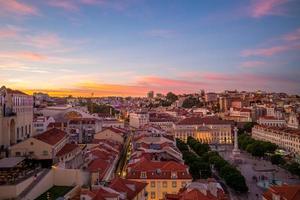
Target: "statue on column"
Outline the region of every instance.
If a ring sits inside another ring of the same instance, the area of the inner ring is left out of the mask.
[[[240,151],[238,145],[238,128],[236,127],[234,127],[234,147],[232,151],[232,157],[234,160],[235,161],[241,161],[240,156]]]

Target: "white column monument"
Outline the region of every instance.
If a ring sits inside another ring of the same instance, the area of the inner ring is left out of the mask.
[[[232,152],[233,159],[234,158],[239,157],[240,153],[240,151],[238,147],[238,128],[236,127],[234,127],[234,148]]]

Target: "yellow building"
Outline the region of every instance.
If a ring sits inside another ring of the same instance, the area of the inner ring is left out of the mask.
[[[2,149],[5,149],[12,145],[17,143],[32,136],[33,134],[32,130],[33,116],[33,97],[24,93],[20,91],[7,88],[3,86],[0,89],[0,146],[5,147]]]
[[[221,120],[215,117],[190,117],[182,120],[175,124],[174,123],[173,129],[173,133],[175,137],[180,139],[184,141],[186,141],[189,136],[191,136],[204,142],[209,143],[230,144],[233,142],[232,133],[232,123],[231,121]]]
[[[146,191],[148,195],[147,194],[147,199],[156,200],[164,198],[165,194],[169,193],[170,194],[177,194],[179,190],[183,187],[188,183],[192,181],[192,177],[189,173],[188,168],[186,165],[176,162],[172,161],[150,161],[144,158],[139,161],[135,163],[132,163],[127,166],[127,171],[126,178],[132,180],[147,183]]]
[[[109,128],[106,128],[102,131],[99,132],[94,135],[94,139],[103,140],[109,140],[116,141],[122,144],[123,144],[124,140],[124,138],[126,131],[123,129],[111,127],[107,127]]]
[[[27,139],[21,142],[10,147],[10,155],[13,156],[19,157],[20,156],[29,156],[34,159],[41,160],[45,160],[54,159],[56,155],[63,147],[66,143],[67,139],[67,135],[65,132],[55,128],[53,128],[43,133]]]

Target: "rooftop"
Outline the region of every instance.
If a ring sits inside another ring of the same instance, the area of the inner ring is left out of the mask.
[[[55,128],[52,128],[52,129],[45,131],[45,132],[35,136],[33,137],[44,142],[51,145],[55,145],[66,137],[67,134],[63,131],[59,129]]]
[[[272,195],[277,195],[281,198],[278,200],[299,200],[300,198],[300,185],[285,185],[281,186],[271,186],[264,194],[263,192],[263,197],[267,200],[273,200]]]

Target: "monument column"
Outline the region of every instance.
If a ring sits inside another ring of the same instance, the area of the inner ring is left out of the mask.
[[[239,155],[240,153],[240,151],[238,147],[238,128],[236,127],[234,127],[234,148],[232,152],[232,153],[234,157]]]

